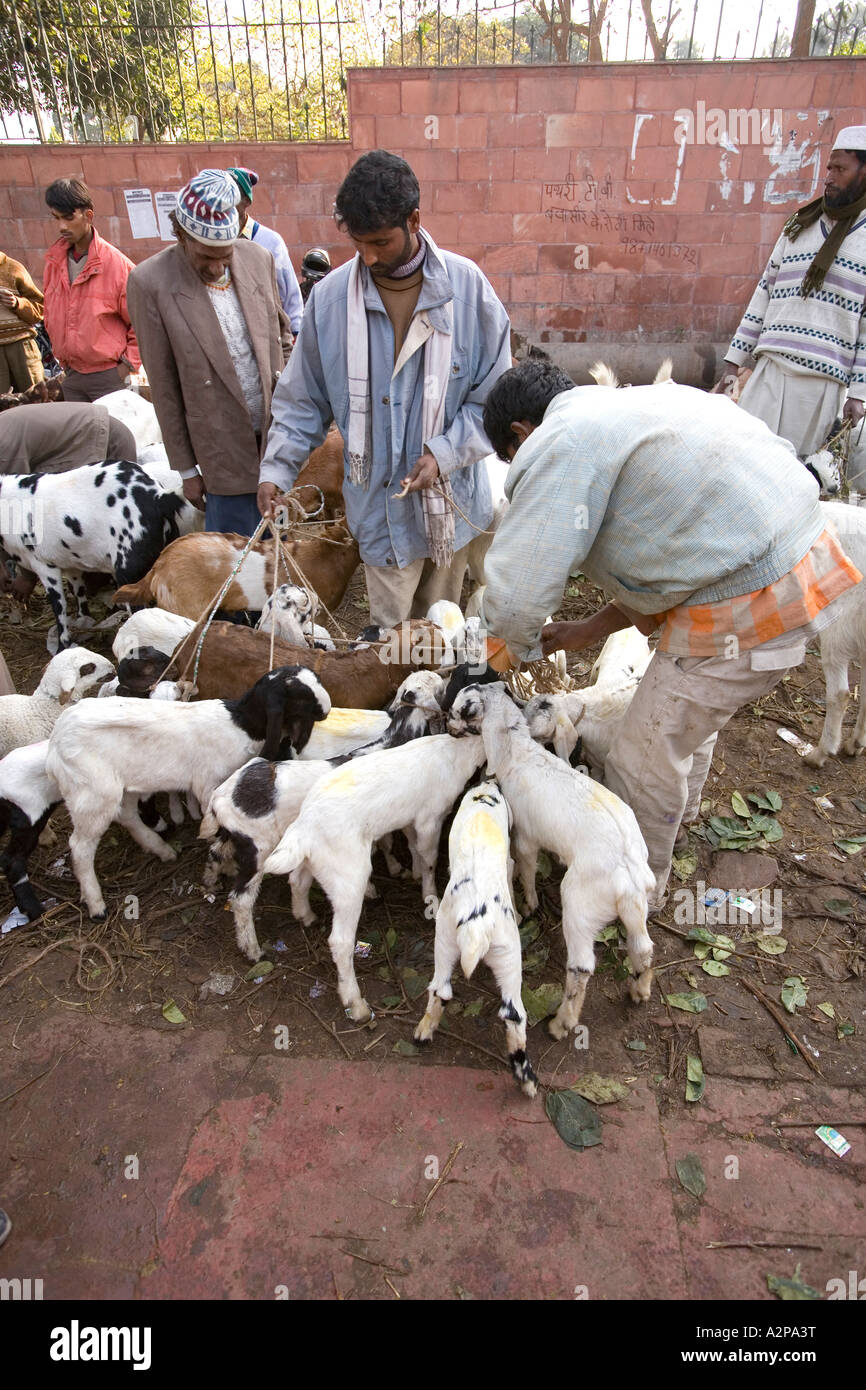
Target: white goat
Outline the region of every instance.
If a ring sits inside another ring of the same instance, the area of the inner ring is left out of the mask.
[[[836,600],[832,606],[839,611],[836,620],[820,634],[820,650],[826,690],[826,715],[819,743],[803,760],[812,767],[822,767],[828,758],[842,751],[847,757],[861,754],[866,746],[866,698],[863,687],[866,676],[866,577],[860,583]],[[866,509],[841,502],[823,502],[820,507],[826,519],[832,526],[845,553],[862,574],[866,576]],[[861,673],[859,709],[853,730],[842,742],[843,719],[849,700],[848,668],[851,662],[859,663]]]
[[[457,661],[468,660],[474,663],[477,659],[476,654],[479,649],[478,633],[484,630],[480,628],[480,611],[486,588],[486,584],[475,591],[467,603],[466,611],[467,615],[465,629],[462,635],[463,655],[458,651]],[[568,689],[574,684],[567,671],[567,660],[565,651],[559,650],[549,654],[547,660],[555,666],[560,683],[564,689]],[[549,615],[544,622],[545,627],[554,620]]]
[[[90,914],[95,918],[105,914],[105,903],[93,865],[98,842],[112,820],[118,820],[143,848],[166,860],[174,859],[176,852],[142,822],[136,800],[160,791],[192,791],[201,806],[206,806],[214,789],[233,771],[265,748],[265,756],[275,757],[287,724],[300,742],[305,741],[313,720],[324,717],[330,707],[329,696],[310,670],[290,665],[264,675],[239,701],[209,700],[192,703],[159,703],[132,698],[85,702],[61,715],[51,736],[45,771],[57,782],[73,823],[70,845],[73,866]]]
[[[529,911],[538,907],[535,878],[538,849],[545,848],[567,866],[561,885],[562,923],[567,949],[567,970],[563,1002],[548,1028],[557,1039],[577,1027],[588,980],[594,969],[594,941],[601,928],[618,917],[626,929],[628,953],[638,978],[628,981],[632,999],[644,1001],[650,997],[653,945],[646,928],[647,898],[656,881],[649,867],[646,847],[633,811],[612,792],[577,773],[533,741],[523,715],[501,683],[466,688],[456,700],[448,721],[450,731],[457,735],[481,733],[489,772],[497,778],[514,816],[514,855]]]
[[[15,748],[47,738],[66,705],[77,702],[88,690],[114,674],[114,668],[106,658],[83,647],[68,648],[52,658],[43,671],[39,684],[32,695],[12,694],[0,697],[0,758]]]
[[[136,656],[140,648],[151,647],[166,653],[167,660],[195,626],[194,620],[155,607],[140,610],[134,613],[119,627],[112,644],[112,650],[117,662],[131,656]]]
[[[415,1041],[430,1042],[441,1019],[443,1004],[452,998],[451,976],[458,959],[468,980],[481,959],[493,972],[502,1000],[499,1016],[505,1022],[509,1063],[525,1095],[535,1096],[538,1081],[526,1054],[526,1013],[521,996],[522,973],[521,944],[511,893],[511,861],[509,855],[510,811],[496,782],[489,779],[470,789],[463,797],[449,834],[450,879],[436,915],[433,977],[429,986],[426,1012],[415,1031]]]
[[[282,584],[266,599],[256,628],[269,633],[274,627],[276,638],[290,645],[312,647],[327,650],[335,650],[335,644],[327,630],[314,622],[315,607],[309,592],[300,586],[291,584]]]
[[[371,868],[372,843],[395,830],[411,827],[415,837],[414,845],[422,873],[422,891],[428,904],[437,904],[434,873],[442,823],[470,777],[485,759],[481,739],[468,739],[458,744],[447,735],[437,735],[354,760],[327,775],[309,792],[299,816],[264,865],[265,873],[294,874],[293,884],[301,898],[301,921],[314,921],[308,899],[309,886],[315,877],[331,900],[334,920],[328,943],[337,969],[339,999],[355,1021],[366,1021],[372,1013],[360,993],[353,965],[354,940]]]
[[[532,737],[543,744],[552,744],[556,755],[568,763],[580,739],[582,759],[600,775],[613,740],[651,657],[647,640],[635,627],[610,635],[592,669],[591,678],[595,683],[575,691],[533,697],[526,706],[525,717]]]
[[[42,915],[42,905],[29,880],[28,861],[53,810],[62,798],[55,781],[44,770],[49,741],[45,740],[13,749],[0,762],[0,839],[9,829],[10,835],[6,849],[0,856],[0,867],[4,871],[18,907],[31,922]]]

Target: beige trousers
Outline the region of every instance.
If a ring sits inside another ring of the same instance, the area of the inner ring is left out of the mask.
[[[410,618],[424,617],[432,604],[440,600],[449,600],[459,605],[467,563],[469,545],[454,553],[451,565],[447,567],[436,567],[430,559],[419,559],[404,568],[364,566],[370,609],[370,622],[389,627]]]
[[[15,686],[2,653],[0,653],[0,696],[16,693]]]
[[[785,669],[752,670],[749,651],[737,658],[687,658],[656,652],[642,679],[606,758],[604,784],[633,808],[648,849],[650,868],[656,876],[656,893],[650,907],[660,907],[670,871],[673,846],[681,822],[696,819],[718,732],[740,708],[770,691],[785,673]]]
[[[764,421],[772,431],[792,443],[799,457],[803,458],[821,448],[836,417],[841,415],[846,389],[843,385],[823,376],[790,372],[772,356],[762,353],[739,398],[739,405],[754,416]]]

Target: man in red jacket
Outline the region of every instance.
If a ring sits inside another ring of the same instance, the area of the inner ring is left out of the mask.
[[[46,189],[45,200],[61,234],[58,241],[47,251],[44,268],[44,322],[56,357],[67,371],[62,393],[66,401],[91,402],[121,387],[125,377],[139,369],[141,361],[126,302],[126,285],[134,264],[123,253],[103,239],[93,226],[94,209],[90,192],[80,178],[58,179]]]

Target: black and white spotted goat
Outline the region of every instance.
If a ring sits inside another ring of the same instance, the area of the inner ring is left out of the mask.
[[[86,701],[60,715],[50,739],[46,763],[46,774],[54,779],[67,806],[74,827],[69,841],[73,867],[91,917],[104,916],[105,904],[93,863],[98,842],[111,822],[117,820],[142,847],[165,861],[176,858],[174,850],[142,822],[137,799],[161,791],[192,791],[199,804],[206,807],[215,788],[240,766],[259,753],[275,759],[284,736],[290,734],[299,748],[306,741],[314,722],[328,714],[330,697],[310,669],[287,665],[262,677],[238,700],[207,700],[194,703],[168,703],[128,698]]]
[[[436,915],[433,977],[429,985],[426,1011],[414,1034],[416,1041],[430,1042],[441,1019],[444,1003],[452,998],[451,976],[458,959],[468,980],[482,959],[493,973],[502,1001],[498,1016],[505,1022],[509,1062],[516,1079],[526,1095],[535,1096],[538,1081],[526,1054],[527,1013],[521,999],[522,975],[521,944],[511,892],[512,864],[509,853],[510,810],[497,783],[489,779],[470,789],[463,797],[449,834],[450,878]]]
[[[514,817],[514,856],[529,911],[538,907],[535,879],[538,849],[543,848],[554,854],[567,868],[561,883],[562,924],[567,950],[567,969],[563,1002],[548,1028],[554,1037],[561,1038],[578,1025],[587,983],[594,970],[594,940],[601,929],[618,917],[626,929],[628,954],[637,976],[629,981],[629,992],[635,1001],[647,1001],[651,990],[653,945],[646,926],[648,896],[656,884],[648,863],[647,850],[633,811],[615,794],[576,771],[532,739],[524,715],[501,683],[466,688],[456,699],[447,724],[452,735],[481,735],[489,773],[496,777]]]
[[[58,474],[9,475],[0,479],[0,543],[7,554],[37,576],[45,588],[57,622],[59,649],[70,646],[69,623],[63,580],[67,578],[76,596],[80,615],[88,616],[83,574],[90,571],[112,575],[118,585],[135,582],[147,572],[163,548],[178,535],[177,517],[183,506],[183,499],[166,491],[137,464],[123,461],[91,465]]]

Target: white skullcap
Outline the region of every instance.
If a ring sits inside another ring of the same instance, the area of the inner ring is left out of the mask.
[[[839,132],[834,141],[832,150],[845,150],[866,151],[866,125],[860,125],[846,127]]]

